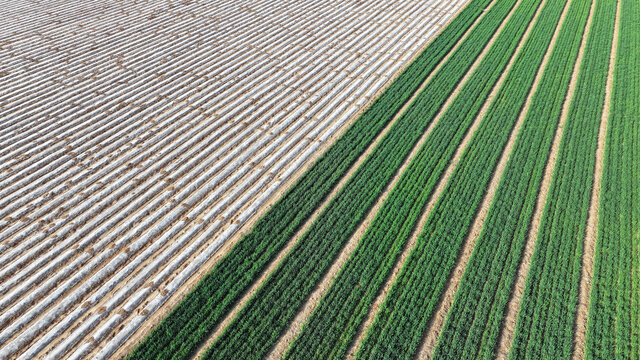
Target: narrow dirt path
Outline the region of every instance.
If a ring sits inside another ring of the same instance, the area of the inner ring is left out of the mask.
[[[436,203],[442,194],[448,182],[459,162],[463,154],[486,112],[488,107],[495,97],[505,78],[507,71],[500,77],[482,108],[457,149],[455,154],[442,177],[439,181],[416,226],[405,248],[399,258],[382,290],[378,295],[373,304],[365,321],[358,331],[358,334],[348,353],[348,358],[353,358],[357,352],[365,336],[367,331],[372,324],[384,301],[387,294],[395,282],[409,255],[414,248],[418,237]],[[453,101],[458,95],[467,81],[475,71],[512,15],[519,2],[518,2],[504,20],[493,36],[449,98],[446,103],[436,117],[438,119],[443,115]],[[508,70],[513,63],[514,56],[507,65]],[[516,48],[516,54],[520,51],[522,43]],[[491,7],[497,2],[493,1],[490,5]],[[527,30],[525,37],[529,34]],[[481,17],[476,21],[481,21]]]
[[[599,131],[595,158],[594,181],[591,198],[582,260],[582,269],[579,290],[579,296],[574,343],[574,350],[572,358],[576,360],[584,359],[587,324],[594,264],[594,257],[599,216],[600,195],[606,137],[610,115],[611,102],[615,63],[618,41],[620,22],[621,1],[618,1],[611,53],[605,92],[605,99]]]
[[[565,6],[558,25],[551,40],[550,45],[543,59],[523,108],[511,134],[495,170],[491,181],[487,189],[479,211],[466,238],[461,257],[457,261],[456,266],[448,283],[447,288],[437,310],[432,323],[426,334],[418,358],[431,358],[441,332],[454,299],[461,280],[483,226],[494,197],[521,128],[532,101],[533,96],[539,84],[554,46],[561,26],[568,10],[570,0]],[[538,9],[517,50],[519,52],[530,33],[546,1],[543,1]],[[495,87],[491,100],[496,96],[499,88]],[[505,70],[500,80],[502,82],[507,74]],[[484,112],[490,103],[486,102]],[[509,65],[515,60],[515,55]]]
[[[500,337],[497,353],[499,359],[506,359],[513,340],[517,316],[524,289],[525,280],[529,271],[532,256],[540,227],[545,204],[547,199],[563,133],[564,126],[568,115],[570,103],[573,97],[578,76],[584,53],[584,49],[591,25],[595,0],[593,0],[583,36],[582,41],[574,67],[569,85],[569,89],[565,98],[561,115],[544,172],[543,179],[536,203],[535,210],[528,237],[526,242],[522,260],[519,266],[513,293],[511,298],[507,306],[507,310]],[[561,21],[564,21],[564,13]]]

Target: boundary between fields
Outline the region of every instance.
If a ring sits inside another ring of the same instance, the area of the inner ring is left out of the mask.
[[[365,160],[400,117],[411,104],[415,98],[449,58],[462,41],[462,38],[456,44],[431,72],[419,88],[395,115],[392,120],[388,123],[367,149],[350,168],[315,212],[306,220],[304,224],[272,261],[259,278],[247,291],[245,295],[238,301],[234,307],[210,336],[198,349],[193,358],[199,358],[223,332],[230,323],[234,320],[238,313],[246,304],[257,290],[261,287],[264,282],[278,267],[308,229]],[[416,53],[413,57],[388,80],[384,87],[379,90],[360,111],[355,114],[349,122],[344,125],[345,130],[350,126],[393,81],[430,45],[459,13],[466,8],[466,4],[453,14],[450,18]],[[324,149],[318,152],[318,157],[322,155],[326,149],[334,143],[328,142]],[[221,259],[233,246],[235,242],[227,248],[225,254],[219,254]],[[393,187],[388,187],[383,195],[390,191]],[[297,174],[291,180],[296,181],[299,174]],[[340,137],[341,133],[334,136],[336,140]],[[282,195],[274,194],[275,199]],[[471,0],[462,0],[468,4]],[[315,159],[310,162],[309,166],[314,163]],[[288,190],[288,185],[282,191]],[[305,172],[301,170],[300,176]],[[464,38],[469,33],[465,32]],[[375,204],[374,209],[379,206]]]

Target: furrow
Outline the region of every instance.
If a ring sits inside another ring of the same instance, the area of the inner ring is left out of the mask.
[[[608,121],[610,116],[611,98],[619,32],[619,27],[621,0],[617,0],[616,18],[609,64],[609,70],[607,78],[604,103],[602,113],[595,156],[595,170],[588,216],[586,234],[583,247],[584,251],[582,258],[582,267],[579,287],[580,291],[575,329],[574,348],[572,358],[576,360],[585,358],[585,340],[587,328],[587,319],[589,308],[589,296],[591,292],[591,287],[594,265],[594,257],[598,224],[598,210],[600,206],[600,198],[604,152],[606,145],[605,141],[608,127]]]
[[[559,18],[560,22],[553,34],[547,50],[543,58],[531,87],[530,92],[521,111],[515,126],[504,149],[485,194],[477,214],[466,238],[461,255],[457,260],[452,276],[447,283],[447,287],[424,340],[418,358],[432,358],[438,338],[443,329],[447,315],[451,308],[465,271],[475,271],[477,270],[468,268],[468,264],[481,233],[490,208],[493,202],[504,173],[507,163],[512,155],[517,138],[520,134],[524,122],[532,102],[533,96],[537,89],[548,62],[551,50],[554,46],[562,23],[570,2],[567,2]],[[534,26],[527,28],[524,38],[528,37]],[[486,104],[486,109],[496,96],[498,88],[495,88],[492,100]],[[538,11],[536,19],[542,10],[542,6]],[[504,72],[502,82],[508,73]],[[524,41],[520,46],[524,45]]]
[[[509,357],[515,359],[530,357],[541,357],[570,358],[573,351],[576,315],[578,304],[581,262],[595,167],[595,156],[605,94],[617,7],[614,2],[597,0],[592,11],[593,16],[584,50],[574,94],[571,102],[558,152],[558,160],[553,174],[529,271],[526,279]]]
[[[522,3],[510,26],[521,27],[517,30],[506,27],[503,33],[514,36],[515,46],[523,40],[526,44],[518,55],[495,99],[487,111],[445,188],[443,195],[436,203],[412,251],[368,332],[356,358],[380,358],[402,354],[402,358],[411,358],[418,355],[420,345],[444,291],[446,280],[452,272],[466,236],[500,158],[519,118],[540,64],[546,51],[546,47],[539,49],[535,42],[549,43],[552,35],[544,21],[532,18],[537,14],[555,14],[557,19],[564,7],[548,2],[544,4],[536,3]],[[530,23],[536,28],[526,40],[522,38]],[[504,51],[497,50],[501,56],[505,56]],[[488,61],[492,66],[496,61]]]

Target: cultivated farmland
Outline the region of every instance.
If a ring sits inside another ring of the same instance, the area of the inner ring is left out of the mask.
[[[0,358],[268,359],[640,359],[640,261],[639,149],[640,129],[640,2],[636,0],[465,0],[321,2],[317,1],[168,1],[66,2],[13,0],[0,20],[0,167]]]

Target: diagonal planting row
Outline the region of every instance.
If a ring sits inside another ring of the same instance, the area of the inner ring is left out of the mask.
[[[445,144],[458,143],[476,116],[497,78],[502,72],[508,58],[504,54],[510,54],[526,27],[522,27],[523,16],[532,16],[536,3],[528,3],[520,6],[501,34],[472,77],[439,121],[424,146],[408,168],[348,262],[290,350],[286,357],[295,358],[342,358],[381,287],[412,232],[444,165],[438,162],[448,162],[452,154]],[[527,79],[522,79],[522,85],[512,80],[523,67],[529,68],[534,76],[536,67],[532,67],[532,62],[540,61],[546,50],[546,46],[536,46],[540,42],[544,45],[551,37],[546,30],[558,19],[562,6],[560,1],[556,7],[549,6],[541,13],[542,18],[536,25],[531,39],[523,43],[524,52],[518,56],[511,74],[505,81],[507,87],[501,92],[502,96],[521,86],[524,97],[527,93]],[[516,102],[523,96],[511,98]]]
[[[588,213],[586,233],[583,242],[583,252],[581,262],[581,273],[579,285],[578,303],[574,327],[574,339],[572,359],[584,359],[587,327],[588,320],[594,268],[595,249],[597,244],[599,220],[599,213],[602,185],[603,163],[604,163],[608,130],[608,125],[611,115],[611,104],[613,89],[613,83],[619,38],[621,1],[617,1],[617,5],[608,73],[606,83],[604,101],[597,141],[593,186]]]
[[[577,56],[591,3],[582,1],[569,1],[566,16],[539,84],[533,96],[532,102],[484,224],[468,264],[434,353],[435,358],[489,359],[496,356],[498,337],[523,251],[545,167]],[[555,11],[547,20],[551,29],[559,20]],[[565,1],[555,2],[556,7],[565,5]]]
[[[235,303],[308,217],[318,206],[376,135],[395,114],[480,14],[489,1],[477,0],[470,4],[416,60],[392,84],[359,119],[313,166],[298,182],[258,223],[251,233],[246,236],[216,266],[185,299],[132,354],[132,358],[181,358],[193,353],[197,347],[211,332]],[[385,137],[386,148],[393,148],[400,138],[399,144],[405,144],[399,151],[407,152],[421,133],[420,128],[409,131],[412,124],[406,121],[394,125],[390,134]],[[386,171],[380,175],[389,179],[395,168],[389,163]],[[445,83],[451,88],[457,83],[457,79],[449,77]],[[463,72],[466,66],[459,63],[459,73]],[[395,167],[399,166],[401,159],[397,159]]]
[[[566,122],[555,169],[523,296],[510,355],[510,359],[541,358],[569,359],[572,354],[584,239],[595,168],[595,154],[602,114],[616,14],[616,1],[596,0],[593,18],[575,91]]]
[[[637,231],[640,227],[640,130],[640,112],[638,107],[640,76],[640,3],[633,0],[621,0],[619,39],[616,57],[610,115],[603,168],[599,214],[598,236],[595,253],[593,278],[586,341],[586,359],[640,359],[640,335],[637,330],[640,326],[640,294],[638,290],[640,278],[640,235]]]
[[[415,355],[441,296],[470,226],[501,153],[510,135],[532,86],[535,76],[549,45],[560,15],[566,2],[548,1],[544,6],[527,42],[486,115],[461,160],[446,188],[443,196],[436,204],[413,251],[410,256],[366,338],[358,355],[359,358],[410,358]],[[533,142],[538,133],[525,130],[516,142],[515,148]]]

